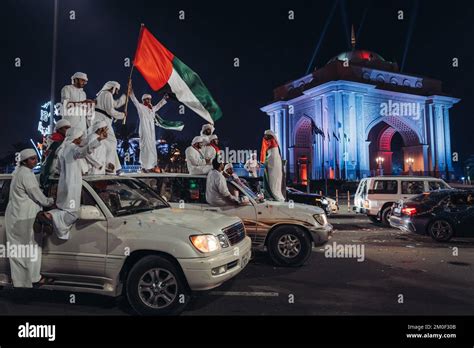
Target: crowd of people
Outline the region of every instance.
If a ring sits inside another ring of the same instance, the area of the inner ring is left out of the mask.
[[[115,98],[121,88],[117,81],[108,81],[97,94],[94,100],[88,99],[83,89],[88,81],[87,74],[78,71],[71,77],[72,83],[61,90],[62,117],[55,125],[54,132],[47,137],[44,149],[39,182],[33,172],[39,161],[35,149],[26,149],[17,154],[17,164],[11,184],[9,200],[5,216],[7,241],[11,244],[32,245],[40,249],[41,243],[34,231],[35,221],[49,226],[59,239],[67,240],[72,226],[79,217],[83,175],[116,175],[120,173],[121,166],[117,151],[117,140],[112,126],[114,121],[124,119],[126,113],[117,110],[126,103],[126,95]],[[240,185],[248,185],[235,174],[231,163],[223,163],[220,156],[219,139],[212,124],[204,124],[199,136],[194,137],[190,145],[185,152],[187,169],[190,174],[207,175],[206,199],[209,204],[216,206],[248,204],[229,192],[226,181],[235,181]],[[140,162],[143,172],[158,172],[155,130],[155,116],[157,111],[167,103],[167,95],[157,104],[153,106],[151,94],[144,94],[139,103],[130,83],[128,93],[137,110],[139,118]],[[266,130],[262,144],[261,161],[264,165],[264,191],[267,198],[277,200],[284,200],[282,188],[284,184],[281,156],[276,136],[271,130]],[[48,279],[40,275],[41,258],[34,260],[18,257],[10,257],[12,279],[14,287],[30,288],[36,283],[41,284],[48,283]],[[244,165],[250,177],[257,177],[260,167],[255,154]],[[56,199],[44,195],[43,191],[47,189],[51,177],[59,178]],[[53,208],[43,212],[42,208]]]

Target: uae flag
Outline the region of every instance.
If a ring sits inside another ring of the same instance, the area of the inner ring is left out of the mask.
[[[222,116],[222,112],[199,76],[165,47],[144,27],[142,27],[134,61],[134,65],[140,72],[153,90],[156,92],[168,84],[179,101],[188,107],[208,122],[212,124]]]

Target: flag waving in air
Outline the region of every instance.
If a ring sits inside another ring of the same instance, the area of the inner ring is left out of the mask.
[[[134,61],[134,65],[140,72],[153,90],[156,91],[168,84],[179,101],[188,107],[211,124],[222,116],[222,111],[213,98],[199,76],[165,47],[144,27],[142,27]]]

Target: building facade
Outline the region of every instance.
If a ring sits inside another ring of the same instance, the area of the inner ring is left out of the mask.
[[[352,50],[332,58],[324,67],[275,89],[273,102],[260,109],[268,115],[271,129],[277,134],[283,157],[286,161],[289,177],[298,182],[304,182],[308,179],[321,179],[326,178],[355,180],[378,173],[391,174],[413,173],[422,175],[451,176],[453,172],[450,138],[449,110],[459,99],[443,94],[440,81],[424,77],[401,73],[396,63],[387,61],[374,52],[363,50]]]

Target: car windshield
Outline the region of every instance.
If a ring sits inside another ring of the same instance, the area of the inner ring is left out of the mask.
[[[263,202],[264,200],[263,198],[259,198],[251,189],[244,185],[236,185],[237,187],[243,191],[245,195],[246,195],[252,199],[259,203]]]
[[[89,184],[99,196],[107,206],[114,216],[118,216],[129,215],[145,211],[150,211],[156,209],[165,208],[169,207],[169,205],[144,184],[136,180],[131,180],[109,179],[107,180],[88,181]]]

